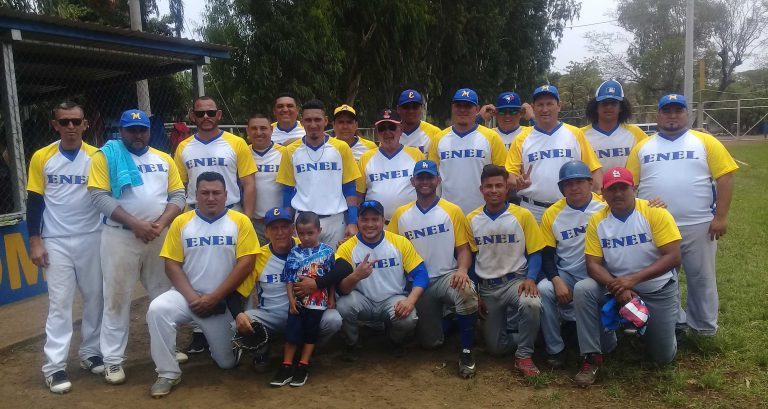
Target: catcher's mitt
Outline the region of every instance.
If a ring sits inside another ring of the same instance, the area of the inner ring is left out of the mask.
[[[267,344],[269,340],[269,335],[265,326],[261,323],[253,319],[250,324],[255,333],[244,334],[238,331],[233,338],[232,342],[235,347],[245,351],[255,351]]]

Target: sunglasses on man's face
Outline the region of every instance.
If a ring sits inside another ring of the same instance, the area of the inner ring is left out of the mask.
[[[506,108],[502,108],[497,110],[500,115],[515,115],[519,113],[519,111],[518,109]]]
[[[83,122],[84,118],[61,118],[63,119],[58,119],[56,120],[59,125],[63,127],[67,127],[71,124],[75,126],[80,126]]]
[[[194,115],[199,118],[202,118],[207,115],[207,116],[212,118],[216,116],[218,112],[218,110],[204,110],[202,111],[193,111]]]
[[[378,125],[377,128],[378,132],[393,131],[395,131],[397,128],[395,124],[390,122],[386,122],[388,123],[383,123]]]

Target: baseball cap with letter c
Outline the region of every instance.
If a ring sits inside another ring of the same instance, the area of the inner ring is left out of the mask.
[[[634,179],[632,173],[628,169],[621,167],[613,167],[606,171],[603,177],[603,184],[602,189],[606,189],[613,185],[618,183],[622,183],[630,186],[634,186]]]

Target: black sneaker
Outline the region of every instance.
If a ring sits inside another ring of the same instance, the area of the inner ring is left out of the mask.
[[[558,353],[554,354],[548,354],[546,361],[549,366],[554,369],[563,369],[565,366],[565,360],[566,358],[565,349],[564,349]]]
[[[104,362],[100,356],[92,356],[80,362],[80,367],[85,370],[87,370],[94,374],[103,374],[105,369]]]
[[[50,391],[54,393],[63,394],[71,391],[72,385],[67,376],[65,370],[60,370],[45,378],[45,382]]]
[[[307,382],[308,378],[308,365],[299,364],[294,370],[292,379],[290,382],[290,386],[297,387],[303,386]]]
[[[200,332],[192,332],[192,341],[187,349],[186,354],[197,354],[205,352],[210,347],[204,333]]]
[[[281,367],[275,375],[270,383],[270,385],[277,387],[283,386],[289,383],[293,380],[294,370],[293,366],[287,365],[282,365]]]
[[[459,373],[461,377],[466,379],[475,376],[475,362],[473,356],[472,351],[468,349],[463,349],[459,357]]]

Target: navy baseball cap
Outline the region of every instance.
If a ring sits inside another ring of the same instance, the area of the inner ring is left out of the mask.
[[[397,106],[400,106],[409,103],[414,103],[423,104],[423,98],[421,94],[417,91],[412,89],[407,89],[402,91],[399,97]]]
[[[523,105],[520,96],[515,92],[503,92],[497,97],[496,106],[497,109],[504,108],[519,108]]]
[[[462,101],[469,102],[475,105],[479,105],[477,93],[473,90],[468,88],[461,88],[455,92],[453,97],[452,102],[457,102]]]
[[[413,173],[413,176],[423,173],[428,173],[434,176],[438,176],[439,174],[438,170],[437,165],[434,161],[428,160],[419,160],[415,165]]]
[[[151,127],[148,115],[144,111],[136,109],[132,109],[123,112],[120,119],[120,127],[125,128],[133,126],[139,126],[147,128]]]
[[[687,102],[684,95],[678,94],[669,94],[664,96],[659,100],[658,107],[659,110],[668,105],[675,104],[679,105],[687,109],[688,107]]]
[[[535,101],[536,98],[541,95],[550,95],[556,98],[559,103],[560,99],[559,96],[559,92],[556,86],[552,85],[543,85],[535,89],[533,93],[532,99]]]
[[[375,200],[366,200],[360,204],[358,210],[361,216],[365,211],[372,210],[376,212],[383,217],[384,211],[383,205],[379,202]]]
[[[609,80],[602,83],[598,88],[596,92],[595,97],[597,102],[603,101],[609,99],[611,99],[619,101],[623,101],[624,97],[624,93],[622,85],[618,82],[614,80]]]
[[[293,219],[292,215],[284,208],[276,207],[269,210],[265,213],[264,222],[265,226],[270,224],[275,221],[284,220],[292,223]]]
[[[375,120],[374,127],[383,122],[391,122],[396,124],[400,124],[400,118],[396,111],[387,108],[382,110],[377,117],[376,122]]]

